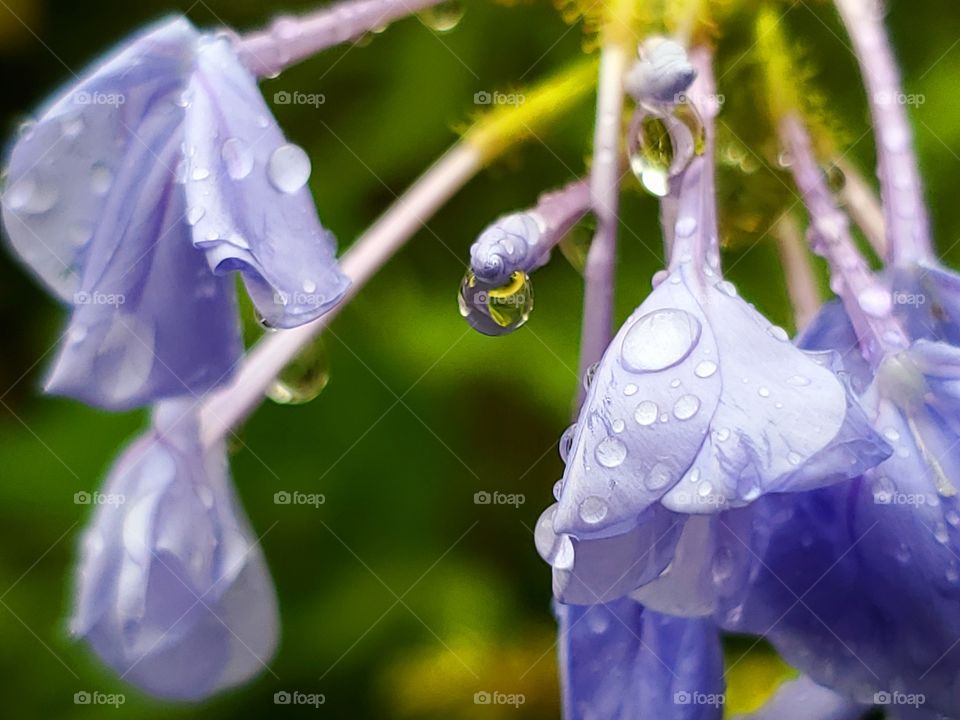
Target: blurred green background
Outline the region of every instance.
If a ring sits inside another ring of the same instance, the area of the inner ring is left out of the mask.
[[[438,214],[340,316],[328,337],[333,381],[317,400],[303,407],[264,406],[243,430],[232,463],[234,478],[269,559],[283,612],[283,642],[269,669],[252,684],[198,706],[164,706],[124,686],[64,633],[73,546],[89,508],[72,502],[75,491],[95,489],[118,450],[145,422],[141,414],[109,415],[38,393],[39,385],[65,313],[6,254],[0,261],[0,306],[7,330],[0,365],[0,679],[5,717],[255,717],[286,714],[347,718],[553,718],[558,716],[549,571],[533,550],[532,528],[562,470],[555,443],[568,421],[575,387],[581,294],[581,277],[559,255],[535,276],[536,309],[528,326],[510,337],[492,339],[473,334],[457,313],[455,295],[472,238],[497,215],[532,204],[538,193],[583,173],[593,130],[590,97],[551,129],[485,171]],[[281,124],[313,159],[312,186],[322,218],[345,247],[457,137],[456,130],[476,115],[475,92],[521,89],[583,53],[583,33],[567,25],[546,0],[507,5],[468,0],[464,19],[452,32],[438,34],[413,18],[397,23],[366,45],[335,48],[264,84],[266,97],[281,89],[325,94],[323,106],[274,106]],[[280,12],[310,10],[315,4],[216,0],[177,3],[154,0],[0,0],[0,114],[8,135],[56,87],[132,30],[168,12],[182,11],[199,24],[255,29]],[[905,75],[905,90],[926,99],[911,109],[939,246],[956,261],[960,230],[960,205],[952,197],[960,169],[960,49],[954,2],[891,0],[889,21]],[[782,3],[789,34],[804,45],[846,138],[840,147],[864,169],[873,165],[870,135],[848,148],[868,127],[859,76],[829,2]],[[751,46],[750,2],[719,29],[724,121],[750,143],[764,123]],[[660,261],[655,202],[632,187],[626,192],[620,269],[618,320],[639,304]],[[729,278],[775,322],[791,325],[774,244],[762,224],[752,237],[730,236]],[[763,160],[746,175],[722,173],[721,194],[749,213],[752,190],[778,186],[776,163]],[[118,710],[74,705],[75,691],[126,692],[127,703]],[[762,656],[739,663],[748,685],[763,687],[780,669]],[[273,693],[283,690],[325,694],[321,709],[274,706]],[[475,706],[472,695],[481,690],[525,694],[522,709]],[[273,494],[281,490],[326,494],[321,508],[274,505]],[[481,490],[524,494],[520,507],[475,505],[474,494]]]

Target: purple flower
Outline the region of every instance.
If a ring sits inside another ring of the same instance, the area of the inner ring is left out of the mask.
[[[340,300],[348,283],[336,266],[333,236],[321,227],[306,184],[311,164],[302,150],[287,143],[258,90],[255,78],[240,62],[227,35],[201,34],[182,18],[172,18],[146,30],[89,70],[39,112],[39,120],[26,126],[10,150],[3,201],[3,221],[13,248],[54,294],[72,306],[70,322],[46,389],[110,409],[126,409],[166,397],[203,392],[227,379],[241,351],[232,279],[225,273],[239,269],[259,313],[274,327],[291,327],[314,319]]]
[[[569,720],[633,720],[637,718],[669,718],[673,720],[709,720],[722,718],[724,701],[723,661],[718,629],[709,619],[687,619],[658,614],[629,599],[622,599],[611,603],[587,606],[557,605],[560,627],[560,659],[564,688],[565,717]]]
[[[802,676],[794,680],[789,681],[782,684],[771,699],[757,712],[746,715],[734,715],[732,720],[861,720],[869,708],[861,704],[854,703],[828,689],[813,682],[808,677]]]
[[[86,640],[101,659],[125,679],[159,698],[197,700],[245,681],[265,668],[275,649],[279,633],[276,597],[264,556],[231,486],[222,445],[206,451],[200,446],[194,414],[187,401],[169,401],[158,406],[153,429],[130,445],[114,465],[82,542],[71,628],[73,634]]]

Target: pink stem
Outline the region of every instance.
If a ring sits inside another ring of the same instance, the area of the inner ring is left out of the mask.
[[[836,165],[846,178],[840,195],[854,221],[864,234],[876,254],[881,258],[886,257],[887,247],[885,232],[885,225],[882,206],[873,189],[855,167],[846,160],[840,160]]]
[[[877,138],[878,166],[887,238],[888,259],[898,267],[933,258],[933,252],[927,210],[924,202],[918,163],[913,148],[912,132],[907,116],[899,73],[876,0],[835,0],[855,49],[868,94],[868,100]]]
[[[821,305],[821,298],[814,273],[810,255],[799,224],[793,214],[784,214],[777,223],[775,230],[789,295],[794,312],[795,324],[798,331],[804,329],[815,316]]]
[[[279,17],[266,29],[244,35],[238,41],[238,53],[248,69],[259,77],[274,77],[283,70],[326,49],[338,44],[358,39],[368,32],[381,28],[398,19],[438,4],[444,0],[346,0],[301,17]]]
[[[835,289],[841,297],[859,338],[862,352],[867,359],[876,364],[889,352],[902,349],[909,344],[906,334],[892,315],[892,295],[871,272],[850,234],[848,219],[836,206],[824,177],[816,160],[807,131],[797,116],[788,114],[779,122],[781,139],[792,160],[791,168],[811,219],[810,238],[814,251],[826,258],[830,266]]]
[[[366,283],[445,202],[479,170],[483,162],[480,150],[462,143],[455,146],[433,166],[368,229],[342,257],[341,270],[353,281],[346,296],[337,307],[312,323],[290,330],[277,331],[266,336],[253,348],[230,384],[212,393],[203,404],[200,413],[204,441],[209,445],[215,443],[246,418],[262,401],[266,390],[285,366],[335,318],[348,301],[362,289]]]

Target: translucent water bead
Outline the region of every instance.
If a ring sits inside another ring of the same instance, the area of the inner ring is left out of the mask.
[[[532,311],[534,302],[532,283],[528,275],[519,271],[512,274],[508,282],[501,286],[492,286],[478,280],[472,271],[468,270],[461,283],[458,298],[460,313],[474,329],[483,334],[491,336],[499,336],[511,333],[526,323]]]
[[[669,194],[672,180],[685,170],[694,157],[704,153],[706,140],[704,126],[697,109],[686,99],[676,105],[649,111],[632,124],[628,144],[630,168],[645,189],[654,196],[663,197]]]
[[[297,405],[309,402],[316,398],[328,384],[330,377],[330,364],[329,357],[325,344],[320,337],[313,341],[290,363],[282,371],[266,391],[267,397],[277,403],[287,405]]]

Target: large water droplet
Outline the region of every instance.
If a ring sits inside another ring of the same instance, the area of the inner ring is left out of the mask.
[[[705,148],[705,135],[704,126],[694,106],[685,101],[672,106],[668,114],[657,112],[648,114],[632,126],[628,140],[629,163],[631,170],[646,190],[657,197],[664,197],[670,192],[672,180],[684,170],[695,156],[703,153]]]
[[[446,0],[446,1],[425,9],[416,14],[424,25],[438,32],[448,32],[457,27],[465,13],[465,9],[460,0]]]
[[[608,510],[608,506],[604,500],[595,496],[590,496],[582,501],[579,510],[580,517],[586,524],[596,524],[600,522],[607,516]]]
[[[598,444],[595,450],[595,456],[599,464],[608,468],[615,468],[620,466],[626,458],[627,454],[627,449],[625,444],[617,438],[613,437],[607,437]]]
[[[587,255],[594,235],[596,231],[596,219],[591,213],[582,218],[572,227],[560,241],[558,246],[563,256],[578,273],[583,274],[585,268]]]
[[[267,396],[276,403],[289,405],[303,404],[315,399],[328,384],[330,377],[330,365],[327,350],[321,338],[317,338],[306,347],[291,363],[287,365],[267,390]]]
[[[640,403],[637,407],[634,415],[636,422],[642,426],[650,426],[656,422],[659,412],[658,406],[655,402],[647,400]]]
[[[246,178],[252,172],[254,165],[254,155],[248,144],[241,138],[234,137],[226,140],[222,145],[221,154],[227,173],[234,180],[240,180]]]
[[[460,313],[475,330],[489,336],[499,336],[511,333],[524,325],[532,312],[534,301],[532,284],[527,274],[522,272],[514,272],[504,286],[492,286],[477,279],[473,272],[468,270],[461,283],[458,298]]]
[[[634,372],[657,372],[676,365],[688,356],[698,341],[701,333],[701,326],[699,320],[691,314],[679,309],[663,309],[644,315],[631,326],[624,337],[621,349],[621,359],[624,366]]]
[[[691,418],[696,414],[700,407],[700,399],[694,395],[688,394],[680,397],[673,406],[673,413],[676,418],[680,420],[686,420]]]
[[[289,143],[279,146],[270,156],[267,168],[268,177],[272,185],[278,190],[285,193],[294,193],[305,186],[311,173],[311,165],[309,157],[301,147]]]

